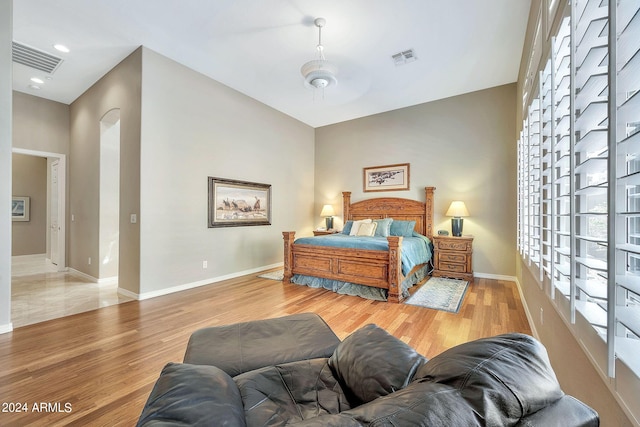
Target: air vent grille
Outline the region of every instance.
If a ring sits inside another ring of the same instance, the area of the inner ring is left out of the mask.
[[[51,74],[56,70],[63,60],[53,55],[14,41],[12,44],[12,58],[14,62]]]
[[[417,57],[413,49],[409,49],[392,55],[392,59],[395,65],[397,66],[416,61]]]

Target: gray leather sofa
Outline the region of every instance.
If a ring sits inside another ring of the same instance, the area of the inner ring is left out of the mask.
[[[469,342],[452,348],[429,360],[376,325],[368,325],[356,331],[341,342],[318,315],[307,313],[266,320],[202,329],[192,334],[183,363],[169,363],[163,370],[153,389],[138,421],[139,426],[338,426],[599,426],[598,415],[592,409],[561,391],[543,346],[532,337],[521,334],[508,334]]]

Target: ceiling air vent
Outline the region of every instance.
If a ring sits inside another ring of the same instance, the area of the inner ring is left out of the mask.
[[[392,58],[396,66],[403,65],[417,60],[417,57],[413,49],[409,49],[392,55]]]
[[[20,43],[14,41],[12,44],[12,58],[14,62],[51,74],[56,70],[58,66],[62,63],[62,59],[50,54]]]

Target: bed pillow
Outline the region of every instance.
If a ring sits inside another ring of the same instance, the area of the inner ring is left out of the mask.
[[[399,236],[412,237],[413,233],[416,222],[415,220],[408,221],[406,220],[393,220],[390,226],[390,235],[395,236]]]
[[[344,234],[349,235],[351,231],[353,223],[353,220],[348,220],[344,225],[342,230],[342,234]]]
[[[378,237],[388,237],[390,234],[390,228],[393,221],[393,219],[391,218],[388,218],[384,219],[374,220],[374,223],[377,223],[377,227],[375,231],[375,236]]]
[[[373,237],[375,234],[378,224],[377,222],[370,222],[366,223],[362,223],[359,228],[356,235],[359,236],[369,237]]]
[[[349,235],[353,236],[357,235],[359,229],[361,225],[367,223],[371,223],[373,219],[363,219],[365,220],[361,220],[353,221]]]

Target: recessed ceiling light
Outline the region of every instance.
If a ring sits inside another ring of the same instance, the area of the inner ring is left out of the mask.
[[[41,79],[36,77],[32,77],[30,80],[35,83],[39,84],[43,84],[45,82]]]
[[[28,87],[31,89],[35,90],[39,90],[42,88],[39,86],[34,84],[30,84]]]
[[[60,44],[56,44],[52,46],[57,50],[64,53],[68,53],[70,52],[69,48],[64,45]]]

